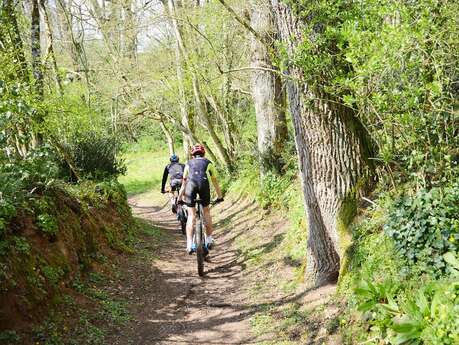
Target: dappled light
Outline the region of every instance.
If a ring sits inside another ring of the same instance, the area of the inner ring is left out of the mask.
[[[185,344],[336,345],[459,345],[459,50],[458,1],[452,0],[56,0],[0,0],[0,345],[162,345]]]

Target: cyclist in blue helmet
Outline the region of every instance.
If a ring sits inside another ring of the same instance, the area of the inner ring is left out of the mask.
[[[185,165],[179,162],[179,158],[175,153],[170,156],[170,163],[166,165],[163,174],[161,190],[161,193],[166,193],[165,185],[169,177],[170,189],[169,189],[171,204],[172,212],[175,213],[177,212],[176,198],[176,194],[180,190],[182,183],[183,176]]]

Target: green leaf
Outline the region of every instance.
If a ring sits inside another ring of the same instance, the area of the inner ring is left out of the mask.
[[[448,252],[443,255],[444,260],[453,267],[457,270],[459,270],[459,261],[455,254],[452,252]]]
[[[377,303],[374,301],[369,301],[362,304],[359,304],[357,309],[362,312],[366,312],[371,310],[375,307]]]

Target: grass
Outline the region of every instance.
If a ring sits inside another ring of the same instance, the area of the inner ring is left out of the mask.
[[[274,213],[274,219],[281,218],[289,221],[289,226],[282,232],[274,231],[270,238],[260,230],[272,226],[269,222],[262,225],[261,229],[243,234],[236,239],[235,244],[245,265],[245,270],[251,272],[258,272],[257,281],[252,283],[248,292],[250,300],[254,303],[264,303],[274,295],[283,296],[301,291],[303,288],[307,241],[306,230],[306,220],[301,187],[299,182],[293,174],[280,177],[268,176],[265,180],[264,186],[260,184],[257,170],[245,169],[240,172],[239,178],[228,188],[232,195],[243,195],[257,202],[259,208],[269,209],[268,213]],[[288,303],[286,304],[268,304],[251,319],[251,325],[254,333],[261,337],[261,344],[267,345],[282,344],[303,344],[317,336],[315,332],[310,332],[310,328],[319,320],[322,314],[319,310],[302,310],[299,303]]]
[[[160,189],[163,172],[165,166],[168,162],[168,155],[167,151],[153,152],[147,152],[143,151],[135,152],[131,152],[124,153],[123,157],[127,166],[127,171],[126,175],[119,178],[119,182],[125,186],[127,192],[131,195],[143,193],[150,191],[152,189]]]

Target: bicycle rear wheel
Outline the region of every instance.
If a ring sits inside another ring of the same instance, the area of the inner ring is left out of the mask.
[[[203,223],[201,212],[201,208],[199,205],[197,211],[196,230],[195,234],[196,242],[196,254],[197,259],[198,271],[199,276],[203,276],[204,274],[204,261],[205,257],[204,248]]]

